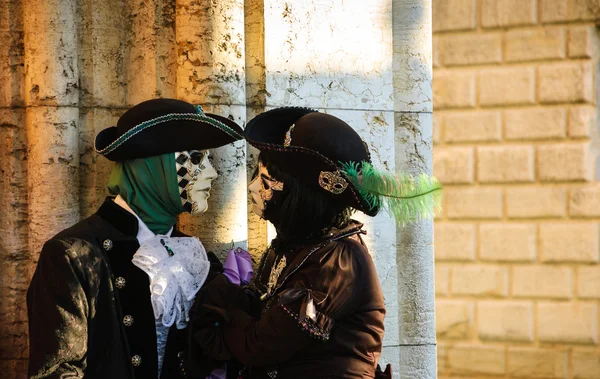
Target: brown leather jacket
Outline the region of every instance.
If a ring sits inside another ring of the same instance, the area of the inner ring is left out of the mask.
[[[187,357],[192,360],[227,360],[233,358],[245,366],[241,371],[243,378],[374,378],[382,346],[385,310],[383,297],[373,262],[360,236],[362,224],[354,222],[344,230],[333,229],[322,238],[308,245],[276,253],[271,248],[263,256],[252,287],[245,289],[229,284],[222,274],[218,276],[202,289],[196,299],[190,329],[193,354]]]

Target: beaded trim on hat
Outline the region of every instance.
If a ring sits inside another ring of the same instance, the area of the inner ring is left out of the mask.
[[[165,115],[143,122],[126,132],[106,147],[104,149],[98,150],[95,146],[95,151],[100,154],[106,155],[112,152],[125,142],[137,134],[146,129],[159,124],[175,120],[188,120],[207,123],[221,130],[230,136],[239,139],[244,138],[240,134],[228,126],[221,122],[205,115],[202,109],[199,105],[195,106],[197,113],[173,113]]]

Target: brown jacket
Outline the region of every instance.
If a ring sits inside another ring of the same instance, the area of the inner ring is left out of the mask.
[[[263,256],[252,287],[248,290],[229,284],[221,274],[205,287],[197,297],[190,328],[192,348],[197,356],[187,356],[191,359],[237,360],[245,367],[242,371],[244,378],[374,378],[381,350],[384,331],[383,321],[385,313],[384,301],[373,262],[360,236],[362,224],[355,222],[343,230],[333,229],[322,238],[306,246],[275,253],[271,248]],[[281,272],[277,279],[278,266]],[[285,256],[285,266],[281,263]]]

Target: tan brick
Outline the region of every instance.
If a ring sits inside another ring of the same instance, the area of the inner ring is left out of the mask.
[[[598,224],[594,223],[553,223],[540,225],[540,254],[542,262],[598,262],[599,258],[599,231]]]
[[[564,350],[556,350],[522,347],[509,347],[508,356],[508,373],[511,378],[541,378],[548,379],[553,378],[560,379],[564,379],[568,377],[568,352]]]
[[[478,111],[476,112],[454,112],[444,114],[445,141],[449,143],[466,142],[485,142],[500,141],[502,137],[501,113],[496,111]]]
[[[446,223],[436,222],[434,225],[435,251],[435,257],[437,261],[472,261],[475,259],[476,237],[475,225],[471,224],[453,223]]]
[[[592,133],[593,128],[595,128],[596,112],[594,108],[590,106],[573,106],[569,109],[568,124],[568,135],[573,138],[584,137],[590,137]]]
[[[600,352],[596,351],[582,351],[574,350],[573,353],[573,379],[596,379],[600,378]]]
[[[531,146],[504,146],[486,146],[477,148],[477,165],[478,181],[482,183],[521,182],[531,182],[535,180],[534,165],[534,148]]]
[[[482,301],[478,303],[478,334],[480,339],[485,340],[516,341],[533,341],[533,303],[521,301]]]
[[[587,26],[573,27],[569,30],[568,47],[568,55],[572,58],[590,58],[593,56],[598,44],[598,35],[595,27],[589,25]]]
[[[442,372],[446,370],[447,346],[438,342],[437,345],[437,364],[438,372]]]
[[[570,201],[569,203],[570,215],[574,217],[600,217],[600,184],[595,184],[570,190]]]
[[[598,17],[599,5],[598,0],[541,0],[541,20],[545,23],[587,20],[593,20]]]
[[[510,62],[532,61],[554,59],[561,59],[566,56],[565,47],[565,34],[563,30],[558,28],[543,28],[545,29],[521,30],[512,30],[507,32],[505,42],[505,59]]]
[[[487,28],[494,27],[500,27],[522,25],[529,25],[537,23],[537,11],[536,0],[482,0],[482,25]]]
[[[505,368],[506,356],[504,347],[498,347],[475,345],[455,345],[447,347],[447,368],[452,372],[460,374],[476,374],[480,376],[483,374],[497,375],[501,375],[505,373]]]
[[[512,219],[529,218],[563,218],[566,214],[566,201],[567,197],[565,188],[551,187],[514,187],[506,189],[506,204],[507,216]]]
[[[588,344],[597,343],[598,339],[597,337],[598,317],[597,304],[593,303],[569,303],[540,302],[538,305],[538,337],[541,342],[560,343],[583,343]]]
[[[474,318],[474,303],[471,301],[455,300],[436,300],[436,333],[439,338],[457,339],[463,339],[468,337],[472,334]]]
[[[500,188],[476,188],[456,189],[446,188],[445,191],[447,216],[451,219],[464,218],[487,219],[498,219],[502,217],[502,193]]]
[[[505,111],[505,136],[507,140],[536,140],[561,139],[565,137],[566,133],[566,115],[567,113],[565,108],[528,108],[524,109],[515,109]]]
[[[479,98],[481,106],[532,104],[535,102],[535,69],[528,67],[509,67],[507,68],[501,68],[485,69],[480,72],[478,76],[479,88]]]
[[[453,295],[500,296],[506,296],[508,293],[508,268],[495,266],[482,265],[470,266],[455,266],[452,271],[451,287]]]
[[[445,38],[444,55],[444,64],[448,66],[459,65],[468,65],[490,63],[500,63],[502,60],[502,41],[501,34],[497,33],[491,33],[489,34],[469,34],[449,36]]]
[[[586,181],[591,178],[592,170],[592,161],[589,155],[589,146],[585,143],[577,144],[555,144],[538,146],[537,156],[538,166],[538,175],[540,180],[552,182],[561,181]]]
[[[441,133],[442,123],[442,116],[438,113],[434,113],[433,116],[433,124],[432,141],[435,145],[439,144],[441,140],[441,136],[442,132]]]
[[[432,64],[434,68],[437,68],[441,66],[441,61],[442,49],[441,51],[442,42],[441,37],[437,36],[433,36],[432,39]]]
[[[600,298],[600,266],[597,265],[593,266],[585,266],[579,267],[577,293],[579,297],[584,298]]]
[[[446,184],[456,184],[473,183],[474,179],[474,149],[471,147],[438,147],[433,156],[433,161],[434,173],[441,183]]]
[[[450,267],[446,266],[442,266],[436,263],[435,268],[435,287],[436,295],[445,296],[449,294],[449,285],[450,271]]]
[[[432,84],[434,97],[434,107],[440,109],[446,108],[475,107],[475,76],[473,72],[462,72],[435,70]]]
[[[432,19],[433,23],[432,27],[434,32],[442,31],[474,29],[476,26],[476,0],[433,0],[432,11]]]
[[[495,223],[493,224],[480,224],[479,229],[480,259],[487,261],[531,261],[535,260],[536,254],[536,226],[532,224],[515,224]]]
[[[520,297],[536,297],[559,298],[571,298],[573,293],[573,284],[572,269],[568,267],[563,267],[543,265],[544,266],[517,266],[513,267],[512,291],[513,296]]]
[[[591,62],[571,62],[542,65],[539,68],[538,98],[541,103],[585,102],[592,102],[594,98],[593,93],[594,84],[593,77],[593,67]]]

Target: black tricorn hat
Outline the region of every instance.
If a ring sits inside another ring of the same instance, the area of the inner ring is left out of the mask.
[[[142,158],[180,151],[209,149],[223,146],[243,138],[243,130],[234,122],[224,117],[203,112],[201,106],[196,106],[181,100],[164,98],[148,100],[136,105],[125,112],[119,119],[116,126],[110,127],[102,131],[96,136],[95,145],[95,151],[112,161],[121,161],[138,158]]]
[[[378,213],[380,207],[370,205],[350,180],[347,179],[342,171],[342,163],[355,163],[370,162],[370,156],[367,146],[356,132],[345,122],[333,116],[310,109],[297,107],[283,107],[267,111],[254,118],[248,123],[244,133],[247,141],[266,155],[279,168],[292,175],[304,184],[329,194],[334,201],[361,211],[372,217]]]

